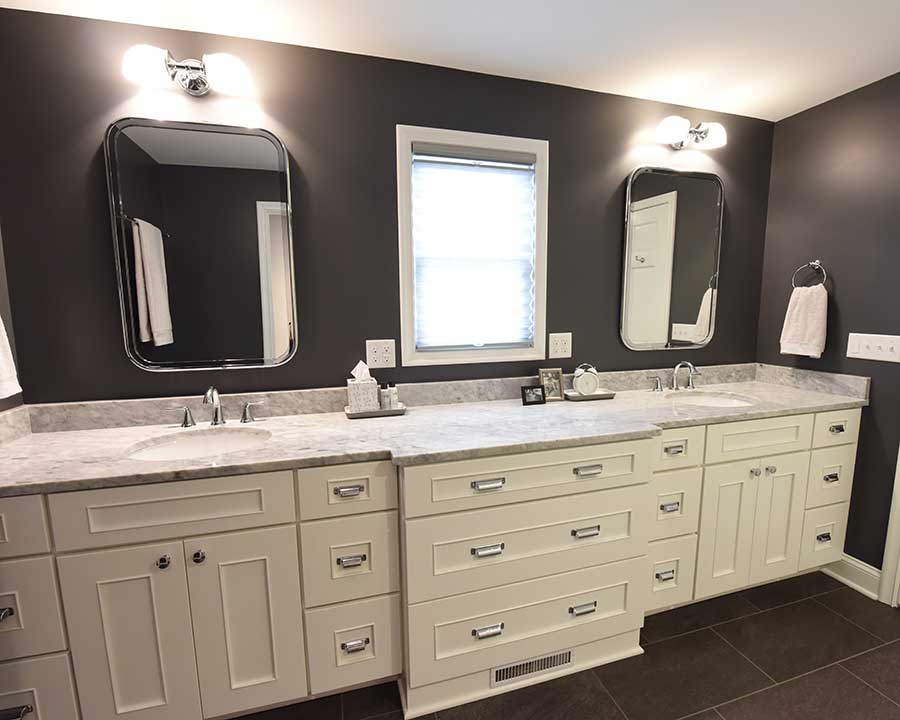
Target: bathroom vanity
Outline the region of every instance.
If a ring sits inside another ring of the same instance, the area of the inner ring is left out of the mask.
[[[505,402],[418,407],[402,418],[356,423],[334,414],[269,418],[259,424],[271,438],[254,448],[208,460],[135,461],[127,456],[177,434],[218,431],[150,427],[35,434],[1,446],[0,514],[3,529],[1,606],[9,607],[0,636],[0,689],[6,706],[32,705],[36,718],[66,720],[80,716],[91,720],[225,717],[398,677],[408,718],[641,653],[639,637],[645,614],[820,567],[841,559],[861,411],[867,400],[754,382],[681,393],[625,392],[607,403],[559,403],[534,410]]]

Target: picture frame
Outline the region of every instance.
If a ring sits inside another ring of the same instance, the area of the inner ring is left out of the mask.
[[[564,400],[564,391],[563,374],[561,368],[544,368],[538,370],[539,382],[544,388],[544,392],[546,401],[560,401]]]
[[[538,405],[542,405],[546,403],[546,399],[544,387],[541,385],[536,385],[534,386],[522,386],[521,388],[522,402],[523,406]]]

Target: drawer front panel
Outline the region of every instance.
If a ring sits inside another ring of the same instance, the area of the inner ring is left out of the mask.
[[[0,660],[4,660],[65,650],[66,644],[53,564],[50,556],[18,560],[11,560],[0,563]]]
[[[657,540],[697,532],[699,524],[703,469],[699,467],[654,474],[651,483],[654,498],[653,517],[650,539]]]
[[[306,624],[308,632],[309,666],[311,692],[315,694],[398,675],[402,672],[402,632],[401,605],[399,593],[306,611]]]
[[[306,607],[311,607],[399,591],[399,535],[397,510],[356,517],[316,521],[300,524],[304,595]]]
[[[849,508],[849,502],[840,504],[807,510],[805,514],[800,554],[799,570],[802,571],[840,560],[842,556],[846,531],[846,525]]]
[[[861,409],[855,408],[816,414],[813,438],[813,447],[817,448],[837,445],[857,443],[861,413]]]
[[[79,720],[79,715],[70,665],[66,654],[58,654],[6,663],[0,666],[0,716],[5,717],[3,711],[28,705],[34,708],[33,712],[25,715],[23,720]]]
[[[17,497],[0,498],[0,558],[12,557],[50,552],[49,536],[42,497],[37,495]]]
[[[809,508],[850,501],[855,464],[857,445],[853,444],[813,450],[811,457],[808,489],[806,497],[806,507]]]
[[[410,603],[454,595],[645,554],[650,526],[651,491],[648,485],[631,487],[444,516],[406,521],[407,596]]]
[[[654,472],[698,466],[703,465],[705,445],[706,431],[706,426],[667,429],[663,431],[661,436],[654,439],[654,443],[651,468]]]
[[[49,495],[50,511],[58,550],[68,550],[136,543],[154,540],[291,522],[295,520],[292,471],[267,473]]]
[[[647,590],[647,558],[643,556],[638,558],[488,590],[411,606],[408,610],[409,636],[409,684],[414,687],[473,673],[484,669],[613,636],[642,626]]]
[[[647,606],[647,611],[688,602],[693,599],[693,591],[697,545],[697,535],[686,536],[650,543],[648,554],[650,570],[650,596]]]
[[[405,515],[411,517],[479,508],[644,483],[648,481],[649,461],[652,439],[623,443],[616,443],[435,464],[403,469],[403,484]]]
[[[396,468],[389,460],[329,467],[302,469],[298,471],[299,511],[301,520],[308,520],[394,509],[398,506],[398,485]]]
[[[706,463],[717,463],[809,449],[813,430],[813,415],[797,415],[793,416],[711,425],[707,428]]]

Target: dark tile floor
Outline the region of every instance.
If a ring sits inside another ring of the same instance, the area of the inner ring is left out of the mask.
[[[642,635],[643,655],[441,712],[424,720],[712,720],[900,720],[900,611],[871,600],[818,572],[691,605],[647,618]],[[244,717],[251,720],[402,720],[400,702],[395,682]]]

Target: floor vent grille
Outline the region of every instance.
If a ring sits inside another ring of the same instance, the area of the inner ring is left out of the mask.
[[[528,660],[494,669],[493,673],[492,686],[503,685],[520,679],[527,676],[532,676],[557,670],[563,667],[571,665],[573,661],[573,652],[569,650]]]

